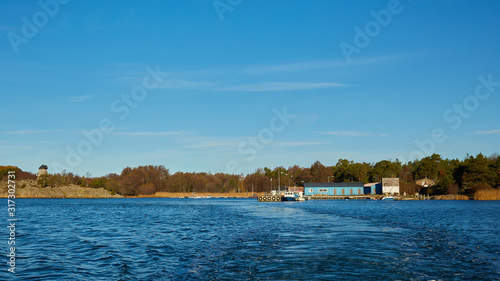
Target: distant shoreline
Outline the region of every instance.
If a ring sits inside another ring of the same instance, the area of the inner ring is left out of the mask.
[[[251,192],[245,192],[239,193],[235,192],[221,193],[199,192],[201,193],[185,192],[158,192],[154,194],[146,195],[123,196],[118,194],[113,194],[109,191],[103,188],[82,187],[77,185],[73,185],[52,187],[41,187],[37,186],[36,182],[32,180],[25,180],[17,182],[16,191],[16,198],[49,199],[97,199],[120,198],[187,198],[191,197],[210,198],[254,198],[264,193],[253,193],[253,197]],[[443,195],[431,196],[427,199],[434,200],[500,200],[500,191],[496,190],[481,190],[474,197],[463,195]],[[1,186],[0,198],[8,198],[7,186]],[[402,201],[422,200],[415,197],[402,197]]]
[[[184,193],[176,193],[160,194],[144,195],[130,196],[112,195],[98,196],[100,195],[89,196],[87,192],[82,194],[61,196],[63,195],[47,196],[40,195],[34,196],[16,195],[16,199],[137,199],[160,198],[164,198],[201,199],[256,199],[257,193],[254,197],[236,193],[198,193],[195,195]],[[443,195],[438,196],[433,196],[428,199],[420,199],[409,197],[403,198],[396,201],[433,201],[431,200],[446,201],[500,201],[500,199],[478,199],[470,198],[467,196]],[[7,195],[3,193],[0,195],[0,199],[7,199]],[[345,199],[327,199],[325,200],[340,201]],[[361,201],[367,199],[351,199],[349,200],[356,200]],[[82,188],[85,189],[96,189],[92,188]],[[102,191],[107,192],[106,190],[102,189]]]

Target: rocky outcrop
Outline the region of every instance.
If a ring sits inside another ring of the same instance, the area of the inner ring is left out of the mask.
[[[116,194],[112,194],[103,188],[88,188],[74,185],[51,187],[38,187],[35,181],[31,180],[26,180],[22,181],[16,182],[16,198],[120,198],[123,196]],[[0,197],[7,198],[7,183],[5,182],[0,183],[1,187]]]

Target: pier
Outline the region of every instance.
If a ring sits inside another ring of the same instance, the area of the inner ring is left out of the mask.
[[[279,202],[283,201],[283,196],[279,195],[261,195],[263,196],[258,196],[258,202]]]

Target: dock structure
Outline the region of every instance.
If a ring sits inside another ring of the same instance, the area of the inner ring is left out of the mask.
[[[258,202],[279,202],[283,201],[283,199],[281,195],[260,195],[262,196],[258,196]]]

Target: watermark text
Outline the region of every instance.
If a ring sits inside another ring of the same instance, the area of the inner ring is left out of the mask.
[[[34,13],[30,20],[26,17],[22,17],[21,20],[23,24],[20,29],[21,31],[19,34],[14,32],[10,32],[6,35],[15,53],[19,53],[19,48],[21,44],[26,44],[39,33],[39,30],[45,27],[49,23],[49,19],[55,17],[59,13],[60,9],[60,5],[67,4],[70,0],[41,0],[37,2],[41,9]]]
[[[7,263],[9,266],[8,271],[15,274],[16,266],[16,246],[15,248],[16,240],[16,224],[17,220],[16,215],[16,192],[15,171],[8,171],[8,193],[7,210],[8,212],[7,227],[9,230],[9,235],[7,243],[9,246],[7,257],[8,259]]]

